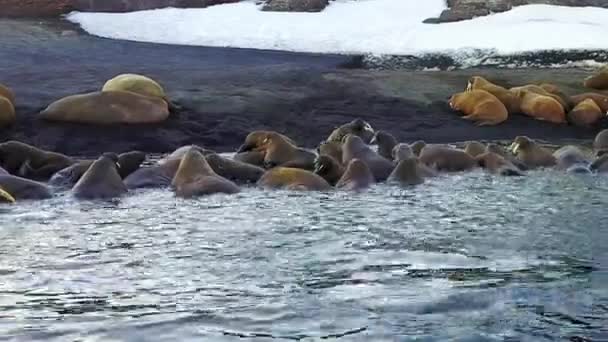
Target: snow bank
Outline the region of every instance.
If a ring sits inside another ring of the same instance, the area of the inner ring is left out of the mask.
[[[545,5],[529,5],[517,7],[510,11],[466,21],[436,25],[421,23],[424,19],[437,16],[445,7],[445,0],[336,0],[321,13],[292,13],[264,12],[253,2],[219,5],[201,9],[163,9],[117,14],[72,12],[67,18],[92,34],[109,38],[173,44],[250,48],[321,53],[393,55],[416,55],[432,53],[462,54],[471,51],[487,50],[504,55],[543,50],[597,50],[608,49],[608,9],[585,7],[576,8]]]

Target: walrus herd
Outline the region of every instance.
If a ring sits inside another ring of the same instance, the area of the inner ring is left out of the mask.
[[[460,148],[445,144],[428,144],[423,141],[408,143],[400,142],[387,131],[375,131],[370,124],[360,119],[356,119],[337,128],[314,150],[301,147],[293,139],[275,131],[254,131],[247,135],[231,159],[196,145],[183,146],[151,165],[142,166],[148,156],[140,151],[130,151],[122,154],[106,153],[95,159],[79,159],[14,141],[0,142],[0,203],[51,198],[54,194],[69,191],[75,199],[106,199],[124,196],[134,189],[147,188],[170,188],[177,197],[190,198],[219,193],[230,194],[238,193],[242,186],[253,185],[267,189],[279,189],[303,191],[328,191],[335,189],[358,191],[380,182],[410,187],[424,183],[426,179],[445,174],[481,169],[491,174],[502,176],[524,176],[528,170],[552,168],[569,173],[608,174],[608,130],[603,130],[597,135],[589,152],[581,146],[567,145],[552,150],[525,136],[517,136],[508,147],[494,143],[486,144],[476,141],[468,141]],[[377,148],[373,148],[372,142],[377,144]]]
[[[583,86],[593,91],[569,96],[556,85],[548,83],[531,84],[509,88],[504,87],[493,83],[481,76],[474,76],[470,78],[464,91],[454,94],[450,99],[448,103],[452,109],[463,114],[462,119],[474,121],[478,126],[497,125],[507,120],[510,115],[523,115],[556,124],[568,124],[583,127],[590,128],[600,125],[602,121],[607,120],[608,110],[608,92],[601,92],[608,90],[608,66],[605,66],[583,81]]]

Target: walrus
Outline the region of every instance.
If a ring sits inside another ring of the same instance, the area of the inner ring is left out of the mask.
[[[276,132],[266,131],[265,133],[253,132],[249,134],[245,140],[244,144],[239,147],[238,153],[254,150],[259,151],[264,151],[264,165],[267,169],[279,166],[303,168],[301,169],[314,170],[314,161],[316,157],[315,153],[299,147],[293,144],[282,135]]]
[[[189,198],[219,193],[230,194],[238,193],[240,190],[236,184],[214,172],[204,156],[196,148],[191,148],[182,158],[177,171],[172,181],[172,186],[176,196],[184,198]]]
[[[562,91],[557,85],[549,83],[542,83],[538,85],[545,91],[549,93],[559,97],[561,99],[560,103],[565,104],[564,108],[567,110],[573,108],[575,104],[572,100],[572,98]]]
[[[477,141],[469,141],[465,143],[465,147],[464,151],[473,157],[476,157],[486,152],[486,147],[484,144]]]
[[[604,154],[596,159],[590,166],[590,170],[600,173],[608,173],[608,154]]]
[[[566,123],[566,116],[564,108],[557,100],[552,97],[539,94],[523,89],[515,92],[516,96],[521,100],[521,112],[526,115],[536,119],[550,122],[558,124]]]
[[[569,123],[577,126],[591,128],[599,122],[606,117],[606,113],[601,110],[601,109],[594,100],[589,98],[582,101],[575,106],[567,115],[567,120]]]
[[[591,163],[591,157],[589,156],[576,146],[571,145],[563,146],[554,152],[553,155],[556,160],[556,165],[555,167],[559,170],[567,170],[575,166],[584,166],[584,168],[588,168]]]
[[[538,145],[534,140],[524,136],[517,136],[510,147],[510,149],[517,157],[521,161],[526,165],[528,169],[532,169],[548,167],[552,167],[556,165],[556,160],[551,151]]]
[[[490,173],[499,175],[508,176],[521,176],[523,175],[522,171],[509,161],[507,159],[496,153],[490,152],[485,152],[479,155],[475,158],[481,168],[488,170]]]
[[[598,93],[588,92],[572,96],[571,99],[574,105],[575,106],[588,99],[592,99],[599,107],[603,113],[608,113],[608,95],[600,94]]]
[[[486,148],[486,152],[492,152],[497,154],[504,158],[511,163],[516,166],[519,170],[524,171],[528,170],[528,167],[520,160],[516,158],[513,154],[509,153],[501,146],[497,144],[493,143],[489,143]]]
[[[484,78],[479,76],[474,76],[469,79],[465,92],[469,92],[475,90],[484,90],[490,93],[496,97],[503,104],[507,110],[509,114],[514,114],[519,113],[519,99],[509,90],[501,86],[499,86],[490,82]]]
[[[56,152],[46,151],[30,145],[16,141],[8,141],[0,144],[0,165],[11,174],[35,180],[46,181],[55,173],[71,165],[75,162],[72,158]]]
[[[418,140],[410,144],[410,146],[412,149],[412,150],[416,156],[419,156],[422,150],[426,145],[426,142],[422,140]]]
[[[397,183],[404,186],[409,186],[416,185],[424,183],[424,178],[420,171],[418,160],[415,158],[406,158],[401,160],[400,160],[395,168],[389,176],[387,181],[390,183]]]
[[[396,145],[393,149],[392,156],[393,154],[393,160],[398,163],[403,160],[413,158],[417,161],[419,171],[420,175],[424,178],[428,178],[437,176],[437,172],[433,169],[429,167],[425,164],[419,162],[418,157],[414,154],[413,150],[410,145],[402,143]]]
[[[605,130],[600,131],[596,136],[593,143],[593,148],[595,153],[598,157],[608,153],[608,129],[603,129]]]
[[[181,161],[181,157],[180,159],[171,159],[164,162],[152,166],[140,168],[124,179],[124,183],[128,189],[153,188],[169,187]]]
[[[14,197],[6,191],[4,189],[0,188],[0,203],[14,203],[15,201]]]
[[[4,128],[9,126],[15,123],[16,119],[16,115],[14,106],[11,101],[7,98],[0,96],[0,128]]]
[[[265,188],[272,189],[300,190],[305,191],[325,191],[331,189],[331,185],[324,179],[320,176],[307,170],[297,168],[285,167],[275,167],[265,172],[258,182],[258,186]]]
[[[329,184],[335,186],[342,176],[345,170],[341,163],[331,156],[322,154],[316,158],[315,163],[315,168],[314,173],[320,176],[326,180]]]
[[[126,91],[99,91],[90,93],[67,96],[52,103],[38,115],[40,119],[51,121],[104,125],[121,124],[146,124],[163,122],[170,116],[167,102],[161,98],[149,97]]]
[[[608,66],[604,66],[598,70],[592,75],[584,79],[583,85],[588,88],[599,90],[604,90],[608,89]]]
[[[60,187],[71,187],[76,184],[95,161],[96,160],[81,160],[70,166],[59,171],[53,175],[49,181],[49,185]],[[137,170],[146,159],[146,154],[139,151],[132,151],[118,155],[118,172],[122,179],[124,179]]]
[[[141,75],[128,73],[118,75],[111,79],[105,82],[102,88],[102,91],[127,91],[139,94],[144,96],[160,98],[167,101],[167,97],[164,90],[160,84],[148,77]]]
[[[45,184],[17,176],[9,175],[0,175],[0,187],[10,194],[16,200],[34,200],[47,199],[52,197],[52,194],[50,190]]]
[[[359,159],[366,163],[374,176],[374,177],[377,182],[381,182],[386,180],[394,168],[394,162],[383,157],[369,147],[358,135],[348,134],[344,137],[343,148],[343,157],[342,164],[347,165],[353,159]]]
[[[462,119],[476,121],[477,126],[497,125],[507,120],[508,116],[508,111],[504,104],[495,96],[489,92],[481,89],[476,89],[455,94],[449,99],[449,105],[453,110],[461,112],[465,114]]]
[[[551,97],[557,101],[561,104],[565,112],[570,111],[571,107],[569,99],[562,98],[562,97],[547,91],[541,86],[532,84],[521,86],[508,89],[515,94],[522,90],[525,90],[539,95]]]
[[[204,155],[209,155],[207,154],[216,153],[212,150],[206,149],[197,145],[186,145],[178,148],[170,154],[159,160],[158,164],[162,164],[170,160],[177,159],[181,160],[186,153],[192,148],[194,148]]]
[[[347,190],[359,190],[367,188],[371,186],[375,181],[374,177],[371,171],[366,163],[359,159],[355,158],[350,160],[342,176],[336,184],[336,188]]]
[[[262,151],[251,151],[247,152],[243,152],[234,154],[233,159],[236,161],[242,162],[251,165],[260,167],[264,167],[264,161],[265,153]]]
[[[376,144],[378,147],[378,154],[383,157],[389,160],[393,160],[392,157],[392,153],[393,149],[398,143],[397,139],[389,133],[381,130],[376,132],[371,141],[370,144]]]
[[[106,199],[119,197],[129,192],[119,173],[118,156],[114,153],[105,153],[92,163],[88,169],[74,186],[72,190],[72,194],[75,198],[82,199]]]
[[[14,94],[12,90],[8,87],[2,84],[0,84],[0,97],[4,97],[5,98],[14,106],[16,105],[16,99]]]
[[[317,148],[318,155],[326,155],[330,156],[336,160],[340,165],[342,161],[342,142],[330,141],[322,141]]]
[[[426,145],[422,150],[419,157],[420,162],[438,171],[453,172],[457,172],[470,170],[476,167],[477,163],[474,157],[463,151],[458,149],[443,145]]]
[[[212,170],[220,176],[237,183],[256,183],[266,171],[263,168],[253,165],[220,156],[216,153],[210,153],[204,156]]]
[[[359,118],[357,118],[348,123],[342,125],[334,130],[328,137],[327,141],[334,141],[339,142],[343,141],[344,136],[348,134],[352,134],[360,137],[366,144],[370,143],[374,135],[374,130],[369,123]]]

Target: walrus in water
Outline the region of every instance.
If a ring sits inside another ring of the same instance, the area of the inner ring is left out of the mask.
[[[376,144],[378,147],[378,154],[387,159],[392,161],[392,153],[393,149],[398,143],[397,139],[389,133],[381,130],[376,132],[370,143],[371,144]]]
[[[266,171],[263,168],[253,165],[220,156],[216,153],[212,153],[205,155],[205,158],[212,169],[220,176],[232,181],[239,183],[256,183]]]
[[[128,190],[123,181],[119,173],[118,156],[113,153],[104,153],[98,159],[94,161],[88,169],[74,186],[72,192],[74,197],[80,199],[106,199],[118,197],[126,194]]]
[[[608,129],[603,129],[605,130],[600,131],[596,136],[593,143],[593,147],[595,154],[599,157],[605,154],[608,154]]]
[[[44,184],[35,181],[12,175],[0,175],[0,187],[10,194],[16,200],[34,200],[51,198],[52,194],[49,188]]]
[[[420,172],[420,169],[418,161],[416,158],[406,158],[400,160],[395,168],[391,173],[388,178],[388,182],[393,183],[397,183],[403,186],[411,186],[420,184],[424,183],[424,178]]]
[[[338,182],[344,173],[344,168],[341,163],[336,160],[330,155],[319,155],[315,161],[315,168],[314,173],[324,178],[329,184],[334,185]]]
[[[433,177],[437,176],[437,172],[433,169],[424,164],[419,162],[418,157],[414,154],[413,150],[410,145],[402,143],[395,146],[392,153],[394,161],[398,163],[403,160],[412,158],[416,160],[418,167],[418,171],[423,178]]]
[[[551,151],[538,145],[535,141],[525,136],[517,136],[510,147],[511,152],[516,155],[518,159],[526,165],[528,169],[533,169],[547,167],[552,167],[556,165],[556,160]]]
[[[587,155],[580,148],[571,145],[567,145],[560,148],[553,153],[554,158],[556,159],[556,168],[559,170],[563,170],[572,173],[592,173],[589,167],[591,163],[591,157]]]
[[[62,154],[43,150],[30,145],[15,141],[8,141],[0,144],[0,165],[11,174],[34,180],[46,181],[55,173],[73,164],[75,160]]]
[[[595,172],[602,173],[608,173],[608,154],[605,154],[595,159],[596,160],[590,165],[590,169]]]
[[[410,146],[416,157],[419,157],[422,150],[426,145],[426,142],[422,140],[418,140],[410,144]]]
[[[146,124],[164,122],[169,116],[168,102],[160,98],[149,97],[126,91],[105,91],[67,96],[52,103],[38,115],[40,119],[51,121],[104,125],[121,124]]]
[[[177,197],[189,198],[219,193],[230,194],[234,194],[240,191],[239,187],[231,181],[215,173],[203,155],[196,148],[191,148],[182,158],[177,171],[172,181],[172,186]]]
[[[159,164],[162,164],[170,160],[176,159],[181,160],[186,153],[192,148],[196,148],[199,152],[205,156],[212,153],[216,153],[212,150],[206,149],[201,147],[197,145],[186,145],[178,148],[167,156],[159,160]]]
[[[486,146],[483,144],[477,141],[469,141],[465,143],[465,147],[464,151],[473,157],[476,157],[486,152]]]
[[[54,174],[49,181],[49,185],[60,187],[71,187],[76,184],[95,161],[96,160],[82,160]],[[118,155],[118,172],[122,179],[124,179],[137,170],[146,159],[146,154],[139,151],[132,151]]]
[[[420,154],[419,160],[426,165],[438,171],[455,172],[471,170],[477,166],[476,159],[464,151],[443,145],[426,145],[422,150]]]
[[[262,151],[251,151],[247,152],[237,153],[233,156],[233,160],[245,163],[251,165],[260,167],[264,168],[264,161],[265,153]]]
[[[366,163],[359,159],[355,158],[348,163],[345,171],[340,179],[336,184],[336,188],[347,190],[354,190],[352,191],[361,190],[370,187],[375,181],[374,177],[371,171]]]
[[[267,171],[258,182],[258,186],[265,188],[310,191],[325,191],[331,189],[331,185],[324,179],[320,176],[307,170],[297,168],[281,167],[277,167]]]
[[[342,142],[330,141],[324,141],[319,144],[317,151],[318,155],[326,155],[331,157],[341,164],[342,160]]]
[[[506,149],[499,145],[495,143],[491,143],[487,145],[486,152],[492,152],[497,154],[504,158],[514,165],[520,170],[524,171],[528,170],[528,167],[521,160],[517,159],[514,155],[507,152]]]
[[[344,139],[343,146],[343,159],[342,161],[343,165],[347,165],[353,159],[359,159],[367,164],[377,182],[381,182],[386,180],[394,168],[394,162],[383,157],[373,150],[358,136],[351,134],[347,134]]]
[[[490,152],[485,152],[482,154],[475,157],[477,161],[479,166],[493,174],[501,175],[506,176],[523,176],[523,172],[507,159],[496,153]]]
[[[350,122],[342,125],[334,130],[330,135],[327,140],[328,141],[342,142],[344,138],[347,134],[352,134],[360,137],[366,144],[370,143],[374,135],[374,130],[369,123],[361,119],[357,118]]]
[[[170,159],[161,164],[161,163],[152,166],[140,168],[124,179],[124,183],[128,189],[151,188],[169,187],[182,159]]]
[[[316,157],[316,153],[298,147],[290,142],[290,140],[285,139],[283,135],[276,132],[266,131],[265,133],[253,132],[248,135],[244,143],[236,153],[248,152],[253,150],[265,152],[264,161],[264,166],[268,169],[278,166],[302,168],[308,170],[314,170],[314,161]]]
[[[14,197],[10,194],[1,188],[0,189],[0,203],[14,203],[15,201]]]

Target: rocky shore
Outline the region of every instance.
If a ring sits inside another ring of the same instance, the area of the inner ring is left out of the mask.
[[[17,96],[17,125],[0,132],[0,141],[15,139],[47,149],[73,155],[97,155],[105,151],[121,152],[136,149],[152,153],[168,152],[184,144],[196,144],[222,152],[235,150],[249,131],[256,129],[272,129],[288,135],[304,146],[313,147],[338,125],[358,117],[370,122],[375,128],[389,131],[402,141],[454,142],[472,139],[487,140],[512,139],[519,134],[543,140],[591,139],[598,131],[536,121],[522,116],[513,116],[503,125],[479,128],[464,120],[448,108],[446,101],[452,93],[462,90],[471,74],[479,74],[506,86],[546,80],[560,85],[566,92],[574,94],[582,91],[581,81],[589,72],[581,69],[472,69],[452,71],[389,71],[356,69],[351,57],[342,56],[299,54],[271,51],[175,46],[103,39],[83,34],[75,27],[63,21],[0,20],[0,29],[3,33],[3,43],[0,47],[0,81],[13,88]],[[162,124],[110,127],[46,123],[36,118],[39,111],[56,99],[69,95],[97,90],[105,80],[124,72],[142,73],[158,80],[181,108]]]

